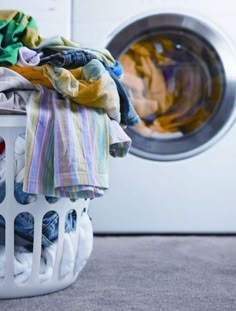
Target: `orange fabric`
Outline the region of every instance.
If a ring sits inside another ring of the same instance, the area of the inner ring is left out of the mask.
[[[177,128],[187,124],[193,122],[196,111],[194,111],[188,116],[189,112],[193,109],[193,105],[205,97],[206,90],[205,90],[202,78],[201,73],[197,67],[192,67],[186,66],[186,68],[182,68],[177,81],[176,88],[176,92],[174,100],[175,103],[171,109],[165,115],[158,117],[158,123],[164,128],[172,132]],[[204,112],[204,108],[200,108],[202,113],[198,113],[196,117],[199,118],[204,118],[200,121],[204,122],[205,118],[207,115],[206,111]]]
[[[138,75],[143,78],[145,97],[148,99],[156,100],[157,104],[156,113],[165,113],[172,104],[172,101],[166,101],[166,97],[167,93],[165,81],[163,75],[161,71],[158,67],[154,65],[153,59],[155,59],[159,62],[164,63],[164,58],[160,56],[157,52],[154,46],[151,42],[146,41],[142,41],[141,43],[134,44],[130,49],[130,54],[135,62]],[[166,63],[168,63],[171,61],[167,58]]]
[[[53,89],[53,86],[49,79],[44,76],[42,66],[30,67],[23,67],[14,65],[8,68],[14,71],[21,75],[26,79],[30,81],[31,83],[35,85],[40,84],[50,89]]]
[[[134,106],[137,112],[141,118],[144,118],[150,114],[155,113],[157,110],[157,102],[156,100],[148,99],[143,95],[144,93],[144,87],[143,80],[139,77],[133,74],[126,72],[123,77],[123,80],[124,84],[130,88],[132,92],[132,97],[131,99]]]
[[[154,131],[162,133],[185,131],[192,131],[198,127],[209,117],[209,113],[201,103],[207,96],[207,85],[202,74],[202,69],[191,63],[181,63],[179,68],[175,61],[165,56],[167,52],[173,52],[175,47],[171,40],[159,37],[147,40],[143,40],[131,46],[129,50],[124,54],[119,59],[123,66],[125,71],[123,79],[124,83],[130,91],[131,99],[138,114],[143,120],[150,115],[158,116],[151,125],[146,125],[144,121],[137,128],[138,131],[145,133],[145,135],[150,135]],[[162,66],[172,66],[176,71],[174,75],[174,85],[166,84],[162,70]],[[212,95],[213,106],[221,96],[221,88],[219,87],[219,91]],[[220,80],[215,77],[214,85],[220,84]],[[157,49],[159,43],[162,47]]]

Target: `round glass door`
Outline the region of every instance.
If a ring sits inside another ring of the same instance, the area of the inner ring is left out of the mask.
[[[107,47],[112,53],[120,61],[124,68],[123,83],[136,111],[141,119],[141,123],[134,127],[126,128],[127,132],[132,139],[131,154],[154,160],[177,160],[189,157],[207,149],[229,129],[234,119],[236,61],[230,46],[216,31],[198,20],[187,16],[175,14],[159,14],[151,16],[144,17],[126,26],[115,35]]]

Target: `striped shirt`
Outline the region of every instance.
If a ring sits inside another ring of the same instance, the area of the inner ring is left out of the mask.
[[[71,103],[68,99],[62,98],[56,91],[48,89],[42,86],[38,86],[39,92],[27,106],[26,149],[26,155],[24,185],[23,189],[25,192],[55,196],[69,197],[73,199],[82,198],[93,198],[101,196],[108,187],[109,153],[113,156],[125,156],[130,148],[131,140],[122,129],[116,121],[110,120],[103,109],[95,108],[90,108],[80,105]]]

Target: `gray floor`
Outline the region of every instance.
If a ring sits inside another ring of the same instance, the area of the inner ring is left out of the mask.
[[[150,311],[232,311],[236,311],[236,237],[152,237],[109,237],[105,238],[99,237],[95,238],[93,253],[87,265],[82,272],[78,280],[74,285],[63,291],[51,295],[26,299],[4,300],[0,301],[0,311],[72,311],[76,310],[87,311],[141,311],[145,310]]]

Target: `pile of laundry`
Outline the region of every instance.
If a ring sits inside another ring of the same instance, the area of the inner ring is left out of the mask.
[[[43,195],[49,203],[54,204],[63,197],[73,201],[80,199],[92,199],[102,196],[108,187],[109,167],[109,155],[116,157],[124,157],[128,152],[131,144],[131,140],[124,131],[124,127],[137,125],[140,120],[120,80],[123,74],[123,69],[121,65],[106,49],[100,50],[82,47],[78,44],[60,36],[49,38],[44,38],[40,35],[34,18],[19,11],[0,11],[0,114],[13,113],[27,114],[26,128],[25,132],[17,138],[15,145],[15,199],[22,204],[29,204],[37,200],[37,195]],[[28,213],[22,213],[15,220],[15,233],[18,243],[17,261],[28,256],[22,256],[22,252],[31,253],[28,244],[32,243],[33,222]],[[0,202],[4,201],[6,189],[5,141],[0,139]],[[50,252],[46,249],[54,246],[57,240],[57,230],[46,231],[48,235],[42,233],[42,248],[45,253],[45,259]],[[73,211],[67,215],[65,226],[67,235],[71,235],[74,231],[76,221]],[[44,216],[43,226],[50,229],[52,222],[57,228],[58,220],[55,212],[51,211]],[[1,255],[5,252],[0,248],[0,278],[4,275],[2,267],[4,263]],[[86,210],[83,216],[86,220],[88,235],[91,236],[91,225],[87,225],[89,219]],[[5,219],[0,215],[0,232],[5,230]],[[4,239],[0,239],[3,248],[5,243]]]

